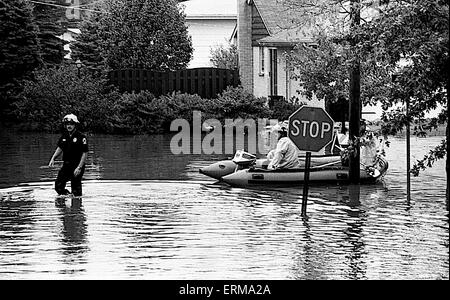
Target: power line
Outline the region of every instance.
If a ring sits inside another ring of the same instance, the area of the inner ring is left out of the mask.
[[[106,13],[106,11],[93,10],[91,9],[81,8],[82,6],[91,5],[95,3],[87,4],[76,6],[68,6],[57,4],[56,4],[45,2],[31,0],[27,0],[30,2],[35,4],[44,5],[62,8],[69,9],[75,9],[85,11],[102,13]]]
[[[96,4],[96,3],[103,2],[103,0],[96,0],[96,1],[89,3],[78,5],[74,5],[70,7],[75,8],[88,6],[92,6]]]

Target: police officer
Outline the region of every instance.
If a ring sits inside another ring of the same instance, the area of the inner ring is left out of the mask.
[[[62,153],[63,155],[63,165],[59,171],[55,183],[55,189],[58,195],[66,195],[71,193],[66,188],[66,184],[70,179],[71,183],[72,194],[78,197],[82,195],[82,185],[81,181],[84,173],[86,160],[88,151],[88,145],[86,136],[77,130],[77,126],[79,123],[78,118],[73,114],[68,114],[63,119],[63,123],[66,131],[63,134],[58,140],[57,147],[49,163],[49,167],[53,167],[55,159]]]

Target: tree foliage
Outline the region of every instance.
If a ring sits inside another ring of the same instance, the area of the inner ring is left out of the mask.
[[[71,48],[72,52],[71,57],[75,60],[80,59],[85,67],[89,70],[98,75],[106,72],[108,68],[104,58],[102,55],[102,51],[99,27],[100,21],[103,15],[99,13],[93,13],[88,16],[86,16],[80,24],[81,33],[72,44]],[[96,5],[94,9],[102,9],[101,5]]]
[[[45,67],[34,72],[33,80],[29,80],[25,81],[23,90],[19,96],[19,100],[14,103],[16,117],[20,120],[25,129],[52,132],[56,132],[60,129],[62,117],[69,112],[75,113],[84,122],[83,126],[91,131],[102,132],[108,132],[111,126],[109,118],[114,112],[115,104],[121,96],[117,91],[108,89],[105,81],[98,78],[93,78],[89,72],[85,72],[79,78],[77,68],[72,64],[64,63],[55,67]]]
[[[160,71],[175,70],[185,68],[191,59],[193,50],[192,43],[187,31],[184,12],[177,5],[177,1],[171,0],[105,0],[99,4],[104,13],[92,13],[90,18],[84,22],[79,42],[75,44],[75,54],[92,64],[98,64],[100,59],[111,69],[136,68],[150,69]]]
[[[4,109],[8,107],[10,103],[12,90],[17,87],[18,81],[27,76],[35,68],[40,65],[41,61],[40,52],[40,47],[37,35],[38,34],[37,27],[33,19],[31,7],[27,1],[21,0],[0,0],[0,35],[2,38],[0,40],[0,109],[2,113]]]
[[[56,65],[62,63],[67,52],[64,49],[65,42],[59,37],[67,30],[67,20],[65,20],[65,9],[60,7],[46,4],[33,3],[33,15],[39,29],[38,36],[41,47],[41,54],[44,64],[49,65]],[[47,3],[59,5],[64,5],[67,3],[62,0],[58,0]]]
[[[211,48],[210,53],[210,60],[213,66],[217,68],[232,69],[238,69],[239,67],[238,56],[237,45],[233,44],[228,44],[227,46],[219,45],[215,48]]]
[[[297,78],[303,82],[306,96],[314,93],[331,101],[347,95],[348,65],[357,57],[361,62],[361,99],[363,104],[372,104],[381,103],[383,108],[384,133],[394,134],[401,130],[408,123],[416,122],[426,128],[432,127],[447,120],[449,69],[448,47],[449,27],[449,0],[427,0],[423,1],[407,0],[382,1],[382,6],[376,1],[358,1],[363,21],[355,30],[350,31],[350,27],[344,24],[349,21],[348,1],[336,0],[331,1],[279,0],[297,11],[304,17],[302,23],[311,25],[317,31],[326,33],[324,38],[318,38],[319,49],[300,48],[291,55],[295,64]],[[430,123],[426,124],[425,117],[427,113],[440,107],[445,108],[439,118],[432,119]],[[435,148],[436,158],[442,158],[442,144]],[[351,53],[348,49],[349,41],[354,41],[356,46]],[[408,118],[404,108],[407,100],[410,107]],[[336,12],[342,13],[343,18],[337,17]]]
[[[364,25],[355,35],[360,41],[360,53],[369,61],[381,68],[385,69],[394,76],[394,80],[390,80],[389,92],[382,101],[386,108],[399,102],[410,101],[411,105],[411,116],[418,117],[423,117],[424,113],[437,108],[437,104],[446,104],[447,97],[446,84],[448,80],[449,71],[446,67],[448,63],[448,5],[442,1],[432,0],[416,1],[410,3],[393,5],[372,21]]]
[[[288,54],[289,67],[291,70],[292,78],[301,82],[303,89],[297,92],[306,96],[311,100],[315,94],[319,99],[323,99],[327,102],[335,102],[340,99],[348,99],[349,82],[348,75],[347,54],[344,47],[334,42],[324,34],[316,35],[317,45],[311,46],[302,44],[298,46]]]
[[[391,133],[401,130],[403,126],[414,121],[424,122],[425,114],[442,106],[445,110],[439,119],[433,118],[425,127],[434,126],[440,123],[447,121],[449,69],[449,1],[428,0],[426,1],[405,1],[391,3],[384,11],[372,21],[362,26],[359,31],[354,33],[360,42],[359,46],[360,52],[366,59],[393,76],[394,80],[389,81],[383,86],[387,88],[380,101],[385,109],[396,106],[397,108],[383,114],[383,120],[388,124],[393,124],[397,126],[391,126]],[[445,140],[433,151],[439,155],[428,157],[443,158]],[[417,176],[419,169],[426,165],[431,166],[432,164],[423,164],[423,160],[419,160],[413,168],[413,173]],[[407,117],[405,114],[404,105],[408,100],[410,109]]]

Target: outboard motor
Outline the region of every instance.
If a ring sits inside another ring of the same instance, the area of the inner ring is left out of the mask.
[[[256,161],[256,156],[247,152],[243,150],[237,150],[232,160],[236,165],[237,165],[236,170],[244,169],[248,168],[253,165]]]

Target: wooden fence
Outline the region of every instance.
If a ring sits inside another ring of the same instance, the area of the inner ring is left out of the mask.
[[[146,70],[135,69],[121,70],[115,70],[110,72],[109,77],[111,83],[119,87],[120,91],[133,91],[137,92],[143,90],[147,90],[158,96],[176,91],[191,94],[197,94],[203,98],[215,98],[229,86],[237,87],[240,83],[238,70],[234,70],[211,68],[196,68],[194,69],[188,69],[170,72],[161,72]]]

